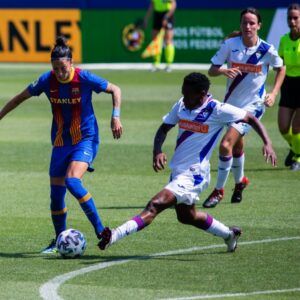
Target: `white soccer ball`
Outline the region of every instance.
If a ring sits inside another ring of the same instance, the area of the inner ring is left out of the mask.
[[[84,236],[80,231],[73,229],[67,229],[59,234],[59,235],[56,242],[56,246],[58,250],[62,257],[67,258],[74,258],[79,257],[83,255],[86,248],[86,241]]]

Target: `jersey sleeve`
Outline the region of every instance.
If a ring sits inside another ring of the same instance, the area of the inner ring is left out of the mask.
[[[166,114],[163,118],[163,122],[166,124],[175,125],[179,122],[178,112],[180,107],[180,101],[178,101],[178,102],[174,104],[170,112]]]
[[[229,104],[225,103],[220,103],[217,107],[217,112],[218,120],[224,124],[226,124],[239,121],[244,119],[247,113],[245,110]]]
[[[32,96],[38,96],[42,93],[45,92],[46,89],[49,84],[50,72],[48,72],[43,74],[39,77],[39,78],[30,84],[27,88],[27,89]]]
[[[80,75],[82,78],[82,80],[90,85],[92,90],[97,93],[98,93],[102,92],[106,90],[108,85],[108,81],[105,79],[90,72],[85,70],[82,70],[80,74]]]
[[[277,51],[273,45],[272,44],[269,50],[270,56],[270,65],[274,68],[278,68],[283,66],[283,61],[281,57],[279,55]]]
[[[224,40],[220,47],[220,48],[213,57],[212,56],[211,63],[214,65],[223,65],[227,60],[229,56],[230,51],[229,46],[228,40]]]

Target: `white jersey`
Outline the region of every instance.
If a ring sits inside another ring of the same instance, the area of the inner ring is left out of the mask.
[[[223,65],[226,61],[228,68],[238,67],[242,71],[242,75],[237,76],[235,79],[227,79],[227,89],[224,101],[235,106],[242,108],[246,108],[249,106],[263,105],[265,94],[265,83],[270,66],[276,68],[283,66],[283,61],[279,56],[274,46],[260,39],[259,38],[256,46],[248,48],[243,44],[242,37],[238,36],[239,37],[230,38],[224,41],[218,51],[211,60],[213,65]]]
[[[169,166],[172,170],[172,174],[176,174],[187,171],[191,168],[195,168],[202,171],[209,169],[209,159],[225,125],[229,123],[245,119],[246,111],[228,104],[221,103],[217,100],[212,99],[212,95],[208,95],[207,99],[202,106],[191,111],[185,108],[182,98],[175,104],[170,112],[163,117],[163,122],[167,124],[178,125],[179,129],[175,151]]]

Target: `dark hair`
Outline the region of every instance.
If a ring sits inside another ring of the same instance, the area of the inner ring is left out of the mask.
[[[228,34],[224,39],[225,40],[236,37],[241,36],[242,36],[242,32],[239,30],[234,30],[234,31]]]
[[[288,8],[288,12],[291,10],[299,10],[300,12],[300,4],[296,3],[293,3],[289,5]]]
[[[240,22],[242,21],[242,17],[247,13],[249,13],[253,14],[257,17],[258,23],[262,23],[262,19],[260,14],[258,10],[256,8],[252,7],[249,7],[241,11],[240,16]]]
[[[67,44],[67,41],[65,37],[63,36],[58,36],[56,39],[56,43],[54,47],[51,52],[51,61],[57,60],[61,58],[70,59],[72,59],[72,53],[70,48]]]
[[[208,77],[203,74],[195,72],[194,72],[184,77],[183,87],[187,87],[191,88],[194,92],[200,92],[204,91],[206,92],[209,90],[210,84]]]

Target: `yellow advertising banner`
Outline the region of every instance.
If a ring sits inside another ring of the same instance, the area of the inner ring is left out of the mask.
[[[80,10],[59,10],[50,9],[46,10],[36,9],[2,9],[0,12],[0,62],[49,62],[51,50],[55,44],[56,36],[63,35],[68,39],[68,45],[72,48],[73,58],[76,63],[81,62],[81,41],[80,18]]]

